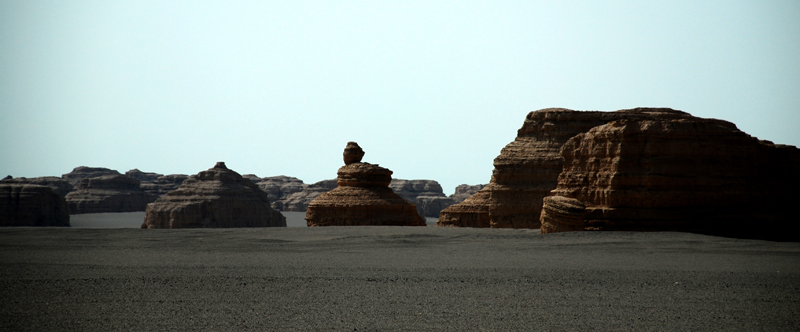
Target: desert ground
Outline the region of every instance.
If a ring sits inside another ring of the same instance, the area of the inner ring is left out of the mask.
[[[734,239],[685,233],[578,232],[541,235],[537,230],[413,227],[348,227],[304,228],[301,214],[289,216],[289,228],[140,230],[143,213],[72,216],[72,228],[0,228],[0,331],[124,330],[405,331],[796,331],[800,323],[800,243]]]

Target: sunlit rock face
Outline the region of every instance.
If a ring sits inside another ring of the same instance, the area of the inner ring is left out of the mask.
[[[316,197],[308,206],[306,217],[308,227],[325,226],[425,226],[425,221],[417,212],[415,205],[408,202],[389,188],[392,171],[375,164],[360,162],[363,152],[359,146],[356,152],[357,158],[347,157],[358,145],[351,141],[345,150],[344,157],[346,165],[340,168],[337,173],[337,187]]]
[[[500,154],[494,161],[494,170],[490,183],[478,192],[460,203],[446,208],[441,212],[437,226],[515,228],[538,228],[542,225],[539,220],[542,208],[542,199],[555,189],[563,161],[560,151],[564,143],[577,134],[587,131],[594,127],[619,119],[666,119],[691,118],[691,114],[666,108],[641,108],[611,112],[589,111],[585,112],[559,108],[552,108],[529,112],[515,140],[502,149]]]
[[[179,188],[166,194],[147,206],[144,222],[141,228],[219,228],[242,227],[286,227],[286,221],[281,213],[271,208],[267,193],[259,189],[257,185],[234,171],[227,168],[224,163],[219,162],[212,168],[191,176],[181,184]]]
[[[562,199],[545,202],[541,220],[543,233],[559,231],[562,225],[576,224],[580,216],[584,230],[664,231],[668,230],[697,232],[706,234],[773,239],[797,239],[792,227],[796,220],[794,191],[800,183],[800,153],[797,148],[758,140],[737,129],[734,124],[719,119],[686,118],[645,120],[619,120],[595,127],[568,140],[562,147],[563,169],[551,194]],[[548,213],[559,210],[557,203],[572,200],[573,210],[569,213]],[[579,211],[578,205],[585,205],[585,210]]]
[[[69,219],[69,211],[64,197],[55,193],[51,187],[39,185],[22,183],[0,183],[0,226],[70,226]]]

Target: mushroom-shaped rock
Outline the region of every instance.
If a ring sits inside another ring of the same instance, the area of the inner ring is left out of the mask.
[[[279,212],[271,208],[269,203],[268,194],[259,189],[253,182],[234,171],[227,168],[224,163],[219,162],[212,168],[189,177],[181,184],[179,188],[166,194],[147,206],[144,223],[141,228],[220,228],[243,227],[286,227],[285,217]]]
[[[337,173],[337,188],[321,194],[308,205],[306,217],[308,227],[323,226],[425,226],[425,221],[417,212],[415,205],[408,202],[389,188],[392,171],[375,164],[352,162],[340,168]],[[347,147],[358,146],[355,142],[350,142]],[[344,153],[346,163],[348,153],[347,148]]]

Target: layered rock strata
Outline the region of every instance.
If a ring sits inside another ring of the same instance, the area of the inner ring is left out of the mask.
[[[456,187],[453,194],[447,197],[452,199],[455,204],[462,202],[482,189],[486,186],[486,184],[472,185],[465,184],[461,184]]]
[[[78,183],[82,180],[92,178],[108,175],[121,175],[118,171],[100,167],[94,167],[80,166],[75,168],[74,168],[72,172],[68,173],[62,175],[62,178],[70,183],[73,187],[77,187]]]
[[[392,171],[375,164],[360,162],[363,150],[357,158],[348,158],[348,149],[352,149],[353,145],[358,146],[353,142],[349,142],[344,154],[345,165],[337,171],[337,188],[321,194],[310,203],[306,215],[307,225],[311,227],[320,226],[425,226],[425,221],[417,212],[415,205],[408,202],[389,188]]]
[[[777,145],[751,137],[725,120],[689,118],[646,120],[619,120],[595,127],[568,140],[562,147],[563,168],[552,194],[557,197],[546,199],[541,219],[543,233],[562,230],[560,225],[575,224],[582,218],[583,229],[593,230],[661,231],[666,230],[687,231],[718,235],[775,239],[798,239],[791,227],[797,219],[791,194],[800,184],[800,150],[794,147]],[[569,200],[574,206],[585,205],[584,215],[575,208],[568,213],[549,213],[556,205],[551,203]]]
[[[71,214],[98,213],[127,212],[145,211],[147,204],[154,201],[156,197],[148,194],[141,189],[139,180],[123,175],[118,174],[89,178],[83,178],[78,184],[75,191],[69,193],[65,197]]]
[[[227,168],[223,162],[219,162],[212,168],[191,176],[181,184],[179,188],[166,194],[147,206],[144,223],[141,228],[217,228],[240,227],[286,227],[285,217],[279,212],[271,208],[267,193],[261,190],[251,181],[244,178],[236,172]]]
[[[0,184],[29,184],[40,185],[49,187],[57,194],[61,196],[65,196],[73,190],[73,186],[67,181],[59,177],[50,176],[29,178],[21,177],[16,179],[9,176],[0,181]]]
[[[52,188],[45,186],[21,183],[0,183],[0,226],[70,226],[69,219],[69,211],[64,197],[55,193]]]
[[[298,207],[296,202],[289,203],[289,197],[294,194],[304,191],[308,186],[301,180],[295,177],[283,176],[275,176],[271,177],[259,178],[256,183],[259,188],[267,193],[273,208],[279,211],[304,211],[308,203],[314,198],[308,199],[302,207],[302,210],[294,210]]]
[[[542,199],[555,189],[563,161],[560,152],[561,146],[574,136],[614,120],[675,119],[693,117],[687,113],[666,108],[641,108],[611,112],[582,112],[559,108],[553,108],[529,112],[515,140],[502,149],[501,153],[494,161],[495,168],[490,183],[478,192],[458,204],[450,206],[441,212],[437,226],[516,228],[539,228],[541,224],[539,220],[542,208]]]
[[[414,180],[392,179],[389,187],[396,193],[408,201],[416,205],[418,213],[422,216],[427,217],[438,217],[439,213],[445,208],[453,204],[453,200],[444,194],[441,186],[437,181],[431,180]]]
[[[178,174],[165,175],[152,172],[143,172],[137,169],[126,171],[125,175],[136,179],[140,180],[140,187],[148,194],[155,197],[159,197],[164,195],[168,192],[175,190],[188,178],[188,175]]]

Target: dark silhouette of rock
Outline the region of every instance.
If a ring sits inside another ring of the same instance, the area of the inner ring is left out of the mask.
[[[13,178],[9,176],[0,181],[0,183],[4,183],[31,184],[40,185],[50,187],[57,195],[64,196],[73,190],[73,186],[67,181],[59,177],[50,176],[29,178],[22,177],[18,178]]]
[[[118,174],[82,179],[78,184],[75,190],[65,196],[71,214],[97,213],[128,212],[145,211],[147,204],[154,201],[156,197],[147,194],[140,186],[140,181],[130,177]]]
[[[441,210],[455,203],[452,199],[444,195],[441,185],[437,181],[431,180],[414,180],[392,179],[389,187],[396,193],[408,201],[416,205],[418,213],[423,216],[438,217]]]
[[[800,240],[793,227],[797,220],[793,193],[800,184],[800,149],[758,140],[737,129],[734,124],[722,120],[683,117],[675,119],[639,120],[618,120],[599,126],[571,138],[562,146],[563,169],[558,178],[557,187],[552,192],[555,197],[546,199],[541,219],[543,233],[574,229],[562,229],[565,224],[583,225],[579,230],[686,231],[716,235],[784,240]],[[574,206],[568,213],[549,213],[558,206],[552,203],[568,201]],[[580,205],[586,205],[581,212]]]
[[[118,171],[100,167],[94,167],[80,166],[75,168],[74,168],[72,172],[68,173],[62,175],[62,178],[68,181],[73,187],[77,187],[78,183],[83,179],[93,178],[108,175],[121,175]]]
[[[63,196],[56,194],[51,187],[32,184],[18,183],[5,183],[0,183],[0,226],[70,226],[69,219],[69,213],[66,202]]]
[[[352,162],[340,168],[337,173],[337,188],[321,194],[310,203],[306,215],[307,225],[311,227],[320,226],[366,226],[370,225],[403,226],[425,226],[425,221],[417,212],[416,207],[398,195],[389,188],[392,171],[375,164],[360,162]],[[358,146],[353,142],[349,142],[348,149],[353,145]]]
[[[471,185],[465,184],[461,184],[456,187],[454,193],[448,197],[454,201],[454,204],[460,203],[469,197],[473,195],[486,186],[486,184]]]
[[[285,217],[279,212],[271,208],[267,193],[261,190],[250,180],[227,168],[223,162],[218,162],[214,167],[190,177],[182,183],[179,188],[166,194],[147,206],[144,223],[141,228],[217,228],[240,227],[286,227]]]
[[[542,207],[542,199],[555,189],[563,161],[560,151],[563,144],[573,136],[612,121],[626,119],[631,120],[692,118],[691,114],[666,108],[641,108],[611,112],[582,112],[558,108],[540,110],[529,113],[515,140],[502,149],[501,153],[494,161],[495,168],[490,183],[478,192],[458,204],[452,205],[442,211],[437,226],[487,227],[506,228],[540,228],[539,219]]]

